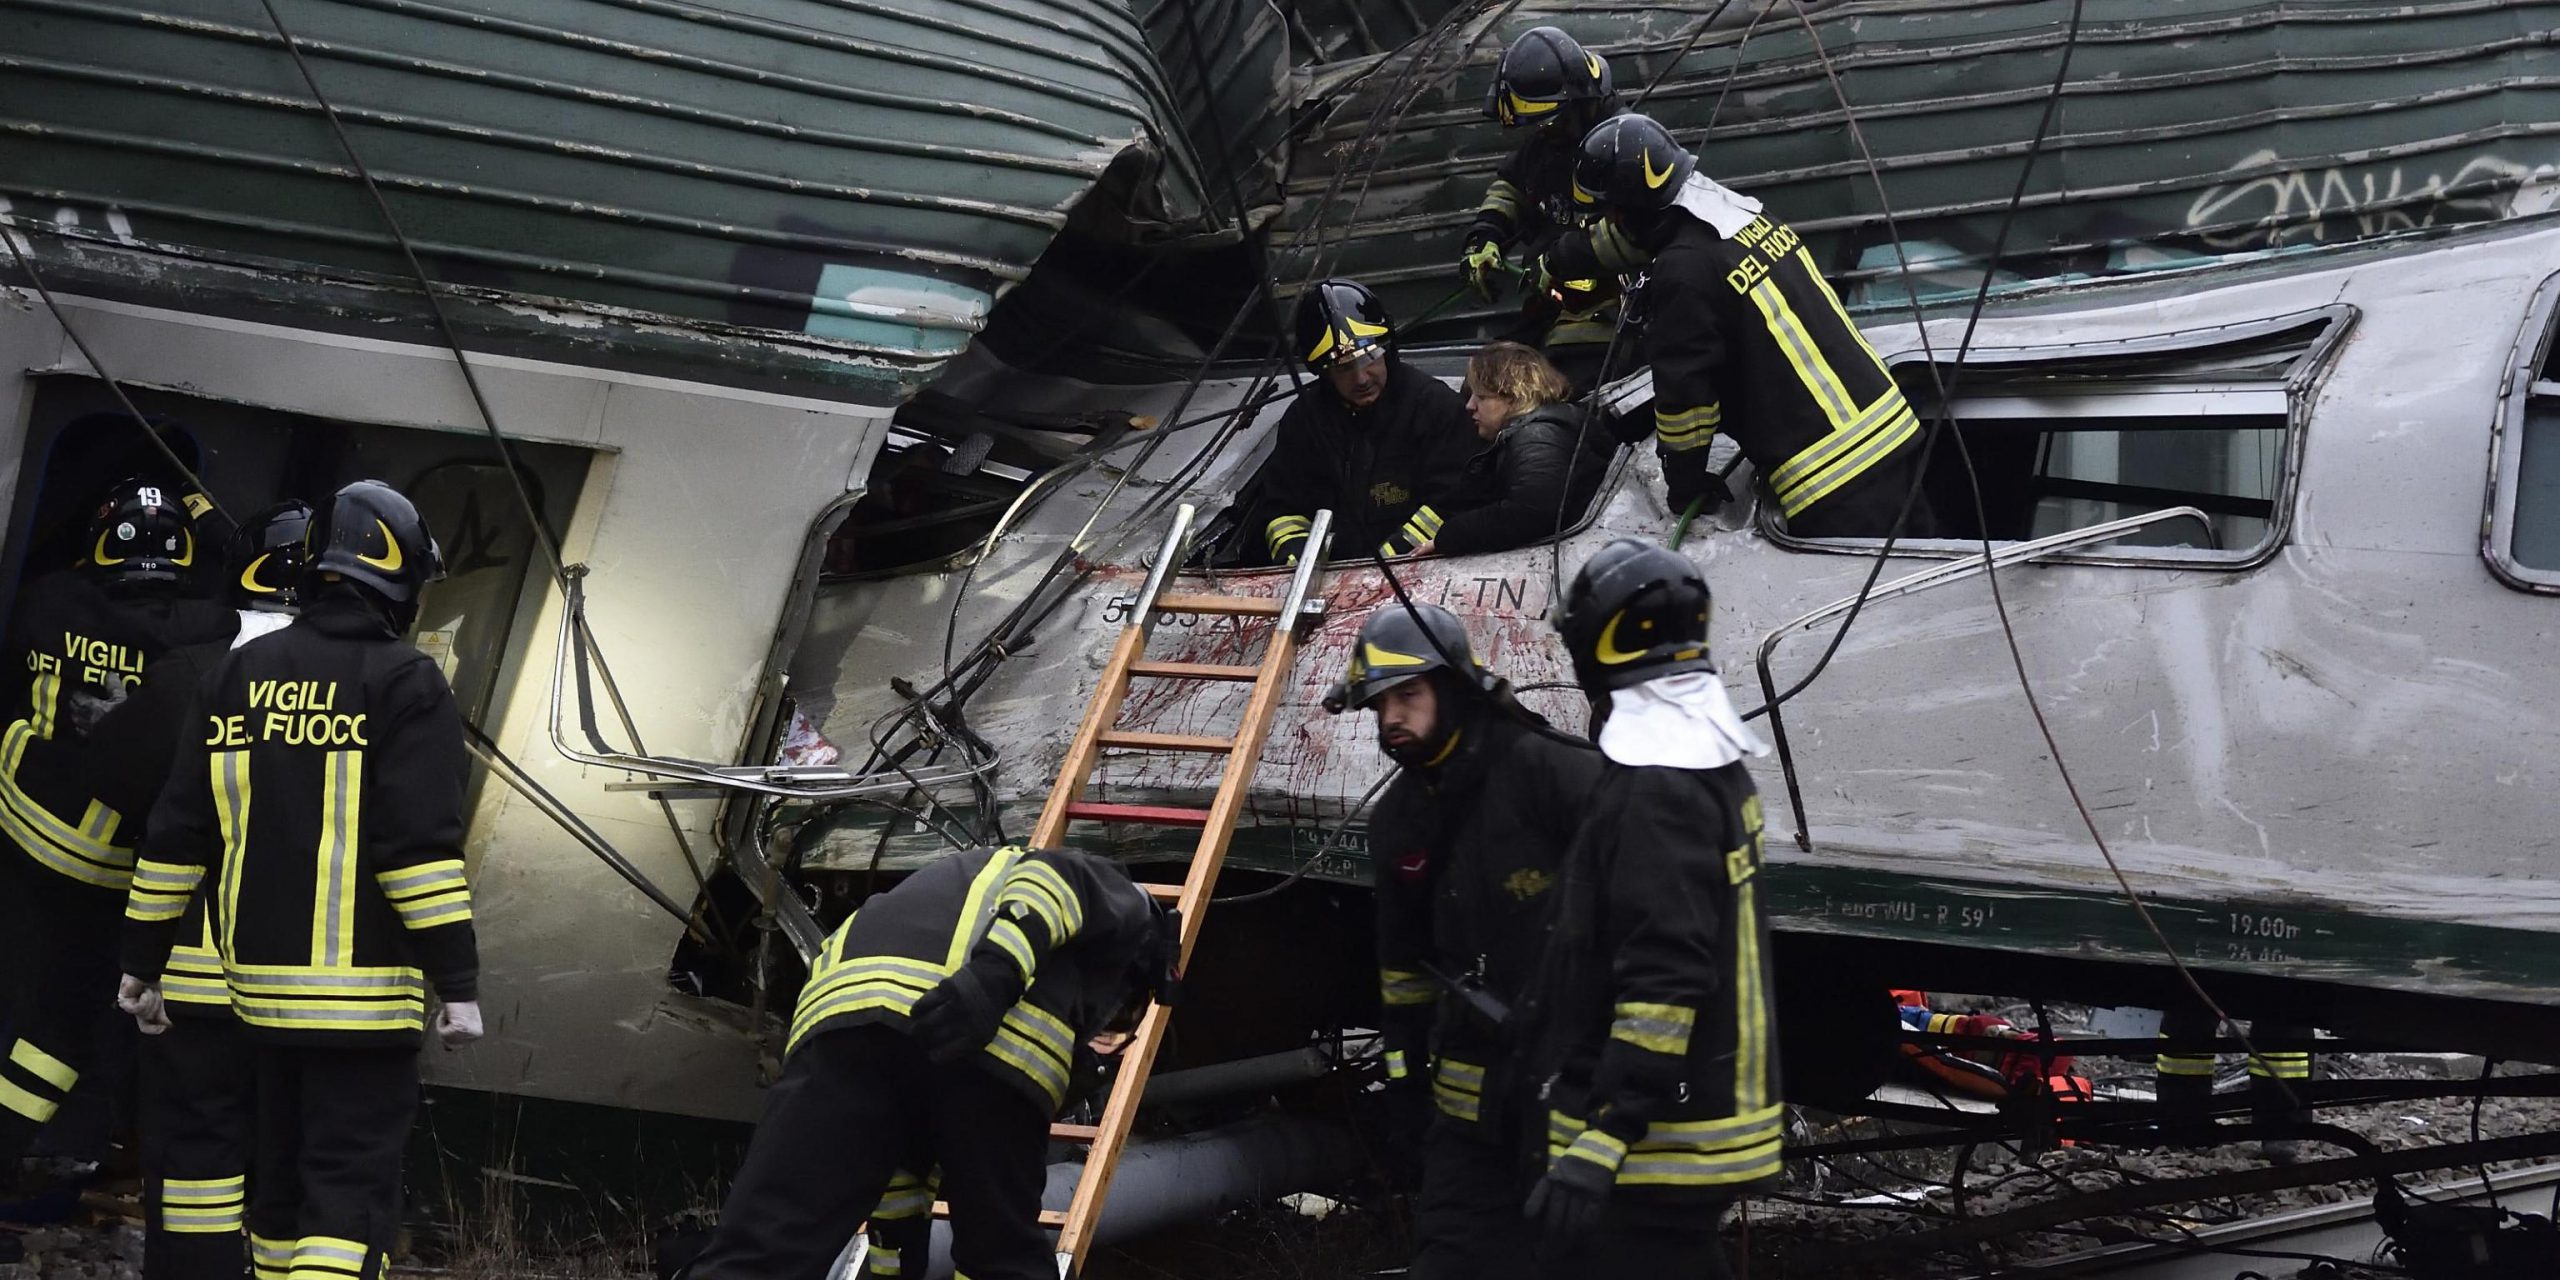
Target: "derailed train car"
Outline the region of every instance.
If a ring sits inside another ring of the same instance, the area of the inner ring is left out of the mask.
[[[1418,322],[1453,284],[1443,263],[1504,139],[1472,116],[1494,49],[1531,22],[1586,23],[1671,124],[1710,132],[1709,166],[1809,232],[1918,406],[1964,424],[1995,544],[2191,509],[2003,572],[2006,626],[1979,578],[1870,604],[1828,671],[1785,709],[1806,843],[1772,840],[1789,955],[1845,992],[1918,982],[2158,999],[2162,959],[2081,828],[2006,664],[2008,629],[2114,853],[2182,953],[2248,1005],[2313,1000],[2327,1025],[2522,1047],[2554,1038],[2535,1014],[2560,962],[2549,852],[2560,697],[2541,675],[2560,578],[2554,450],[2552,152],[2533,106],[2536,3],[2367,14],[2358,39],[2396,42],[2388,68],[2283,5],[2180,6],[2068,29],[2066,4],[1745,5],[1714,14],[1418,4],[1395,32],[1358,6],[950,4],[901,7],[572,5],[538,28],[487,6],[295,5],[312,68],[427,266],[531,491],[529,512],[319,102],[258,12],[205,2],[107,8],[24,0],[1,77],[0,197],[58,312],[18,286],[0,320],[13,582],[89,486],[114,478],[104,371],[181,428],[217,497],[238,510],[368,473],[417,489],[456,563],[423,622],[497,762],[472,793],[492,1039],[434,1065],[449,1085],[730,1117],[753,1100],[752,1020],[790,998],[788,947],[753,929],[759,892],[781,884],[813,921],[939,847],[1028,826],[1170,502],[1220,503],[1251,477],[1276,406],[1249,367],[1270,303],[1249,300],[1267,264],[1285,294],[1318,266],[1377,277]],[[1580,722],[1546,618],[1559,579],[1608,536],[1672,534],[1648,460],[1628,453],[1567,537],[1503,555],[1343,565],[1260,768],[1236,886],[1315,882],[1222,917],[1201,979],[1250,1015],[1181,1047],[1212,1058],[1362,1016],[1359,803],[1381,772],[1365,726],[1316,708],[1361,617],[1402,593],[1455,608],[1534,707]],[[1717,643],[1741,706],[1757,706],[1756,647],[1791,685],[1829,631],[1782,626],[1859,590],[1874,547],[1805,542],[1747,503],[1685,539],[1718,591]],[[2077,47],[2062,112],[1979,332],[1959,332],[2060,56]],[[1498,314],[1459,305],[1414,326],[1413,358],[1445,376]],[[1234,713],[1221,694],[1165,690],[1136,701],[1150,728],[1196,730]],[[1187,765],[1110,760],[1098,778],[1132,797],[1205,789]],[[1175,618],[1189,656],[1212,661],[1253,638]],[[1897,547],[1886,580],[1979,549],[1950,542]],[[1185,589],[1271,594],[1276,574],[1220,570]],[[562,535],[576,592],[551,577],[531,521]],[[1952,470],[1930,479],[1940,507],[1973,502]],[[1926,369],[1963,351],[1951,406]],[[1867,124],[1854,144],[1830,71]]]

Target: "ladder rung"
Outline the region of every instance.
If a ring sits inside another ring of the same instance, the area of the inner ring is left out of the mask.
[[[1100,1130],[1098,1126],[1066,1123],[1052,1123],[1049,1128],[1051,1138],[1072,1141],[1091,1142],[1099,1136]]]
[[[1139,887],[1151,896],[1166,901],[1179,901],[1185,890],[1185,885],[1147,882],[1139,882]]]
[[[1277,617],[1284,601],[1274,597],[1191,594],[1187,595],[1162,595],[1157,598],[1156,609],[1160,612],[1245,616]]]
[[[1142,805],[1095,802],[1074,802],[1066,806],[1065,817],[1071,820],[1118,822],[1187,827],[1205,827],[1211,814],[1205,809],[1174,806]]]
[[[1233,740],[1211,736],[1116,730],[1107,730],[1098,735],[1098,742],[1102,747],[1139,749],[1174,752],[1229,753],[1233,747]]]
[[[1132,675],[1158,678],[1250,682],[1259,678],[1258,667],[1170,661],[1139,661],[1129,667]]]

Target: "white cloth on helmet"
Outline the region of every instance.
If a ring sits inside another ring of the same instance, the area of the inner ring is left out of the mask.
[[[1745,756],[1764,757],[1770,750],[1740,720],[1717,672],[1691,671],[1673,674],[1611,693],[1611,711],[1599,735],[1599,746],[1608,759],[1624,765],[1700,769],[1719,768]]]
[[[1672,202],[1674,206],[1684,210],[1714,228],[1719,235],[1729,239],[1737,235],[1761,214],[1763,207],[1761,200],[1739,194],[1694,170]]]

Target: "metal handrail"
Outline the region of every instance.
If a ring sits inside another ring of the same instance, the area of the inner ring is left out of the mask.
[[[2193,506],[2179,506],[2086,527],[1944,561],[1861,594],[1845,597],[1771,629],[1759,644],[1756,663],[1765,683],[1769,661],[1777,643],[1791,632],[1813,626],[1858,606],[1861,600],[1871,603],[1910,594],[1969,577],[1989,567],[2004,567],[2073,548],[2111,541],[2154,524],[2190,518],[2211,525],[2208,515]]]

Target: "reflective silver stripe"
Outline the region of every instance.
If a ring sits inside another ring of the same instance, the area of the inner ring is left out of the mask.
[[[412,929],[422,929],[473,918],[472,902],[466,893],[415,903],[394,903],[395,907],[405,927]]]
[[[170,895],[135,891],[128,896],[125,918],[148,923],[176,920],[182,916],[190,899],[189,895]]]
[[[197,1205],[220,1204],[239,1200],[245,1196],[245,1175],[234,1175],[226,1178],[210,1179],[166,1179],[161,1183],[161,1203],[171,1205]]]
[[[101,836],[115,827],[115,812],[92,803],[86,816],[86,830],[51,812],[20,788],[17,777],[27,745],[37,737],[26,721],[11,723],[0,746],[0,813],[25,832],[19,840],[41,858],[43,851],[36,846],[48,844],[60,854],[107,869],[119,888],[135,859],[133,848],[115,846]]]
[[[1877,462],[1892,454],[1918,436],[1918,420],[1906,409],[1873,435],[1851,455],[1833,463],[1792,491],[1782,503],[1782,509],[1789,515],[1799,513],[1862,474]]]
[[[1047,1055],[1030,1046],[1012,1025],[1002,1026],[986,1047],[986,1053],[1021,1073],[1040,1089],[1053,1109],[1062,1102],[1067,1084],[1066,1071]]]
[[[317,854],[316,882],[321,888],[315,899],[311,953],[313,965],[344,966],[353,962],[354,906],[353,888],[360,837],[359,828],[364,757],[358,750],[336,750],[325,755],[322,823]]]
[[[1480,1091],[1485,1079],[1485,1068],[1450,1059],[1443,1058],[1437,1063],[1436,1072],[1440,1079],[1454,1086]]]
[[[235,993],[232,1004],[242,1021],[263,1027],[332,1030],[413,1030],[423,1027],[423,1000],[413,999],[364,1003],[342,1002],[260,1001]]]
[[[179,1003],[224,1006],[231,1004],[230,988],[222,980],[185,976],[171,973],[163,975],[159,984],[164,1000]]]
[[[458,859],[446,859],[377,873],[377,883],[387,896],[398,897],[418,896],[430,892],[467,886],[464,861]]]
[[[418,969],[404,967],[345,969],[321,969],[233,964],[226,966],[226,976],[235,986],[254,991],[341,993],[364,996],[424,989],[423,976]]]
[[[191,893],[202,881],[205,871],[201,866],[168,863],[145,858],[137,861],[134,867],[134,888],[138,891],[184,894]]]

